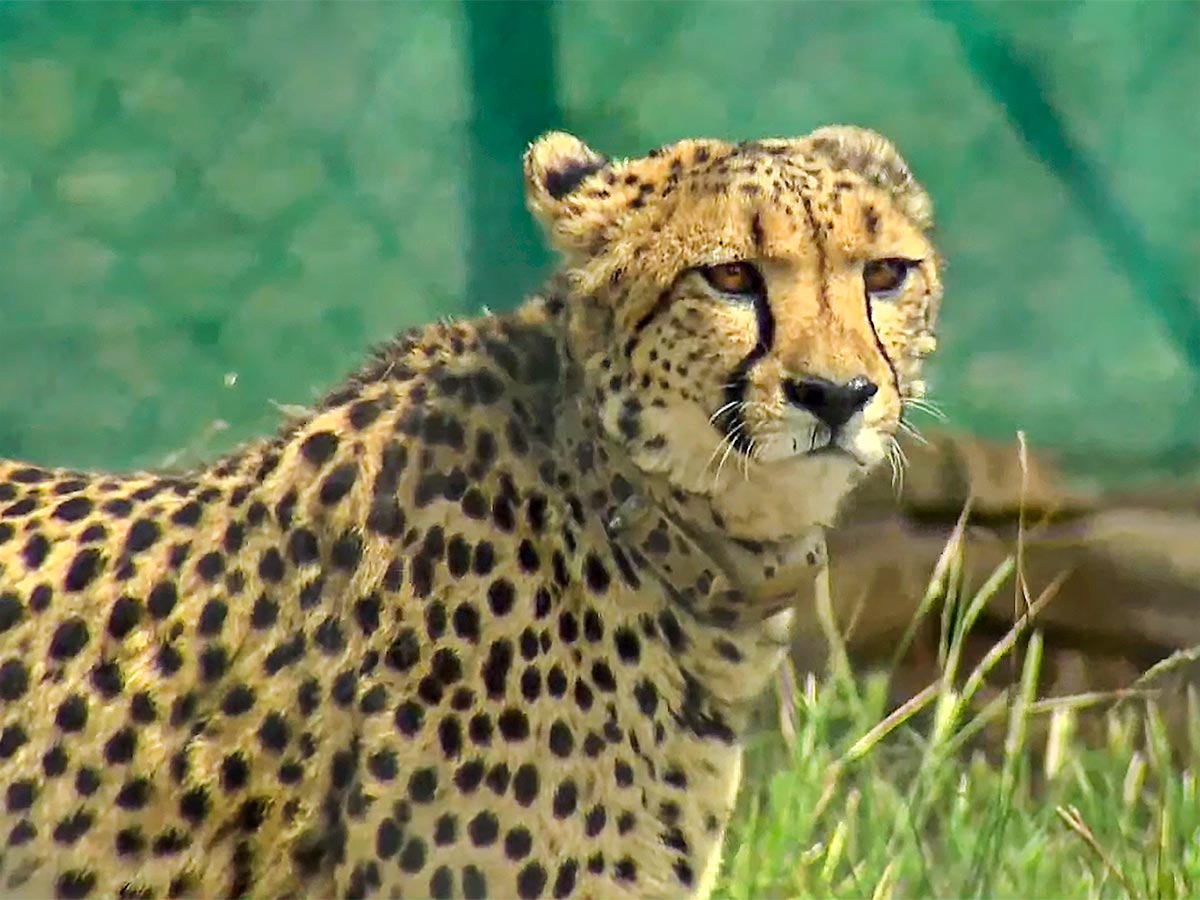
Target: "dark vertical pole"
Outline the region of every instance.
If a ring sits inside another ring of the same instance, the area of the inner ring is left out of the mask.
[[[495,309],[511,308],[537,286],[547,267],[548,255],[524,205],[521,157],[527,144],[543,131],[563,125],[556,92],[555,38],[551,3],[546,0],[462,0],[467,30],[467,62],[471,104],[468,191],[469,251],[466,308],[474,313],[483,304]]]

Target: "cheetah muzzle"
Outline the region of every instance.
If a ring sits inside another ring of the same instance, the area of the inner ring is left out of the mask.
[[[311,414],[197,472],[102,475],[0,463],[0,764],[6,795],[0,830],[0,887],[7,895],[75,897],[704,897],[711,889],[740,775],[740,734],[783,654],[795,595],[825,563],[822,531],[850,487],[890,453],[906,401],[918,396],[941,292],[928,198],[889,142],[867,130],[831,126],[801,138],[740,143],[689,139],[633,160],[611,161],[564,133],[541,137],[524,158],[528,203],[563,259],[558,274],[513,314],[420,328],[384,345]]]

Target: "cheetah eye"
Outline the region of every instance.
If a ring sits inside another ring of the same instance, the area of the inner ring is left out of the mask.
[[[722,293],[733,295],[750,295],[760,293],[762,289],[762,278],[756,267],[749,262],[733,262],[710,266],[701,267],[700,271],[710,286]]]
[[[912,270],[917,267],[919,261],[901,258],[885,258],[867,261],[863,268],[863,278],[868,295],[874,299],[888,299],[897,295],[906,284]]]

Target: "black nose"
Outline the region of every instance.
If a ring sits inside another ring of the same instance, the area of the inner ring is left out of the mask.
[[[842,384],[815,377],[787,380],[784,384],[785,394],[789,402],[811,413],[830,428],[837,428],[843,425],[869,401],[878,390],[877,385],[861,375]]]

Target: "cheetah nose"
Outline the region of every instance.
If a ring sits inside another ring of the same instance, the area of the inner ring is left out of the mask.
[[[840,383],[817,377],[789,379],[784,382],[784,393],[790,403],[811,413],[827,426],[835,429],[843,425],[856,413],[861,410],[877,392],[878,386],[862,375]]]

